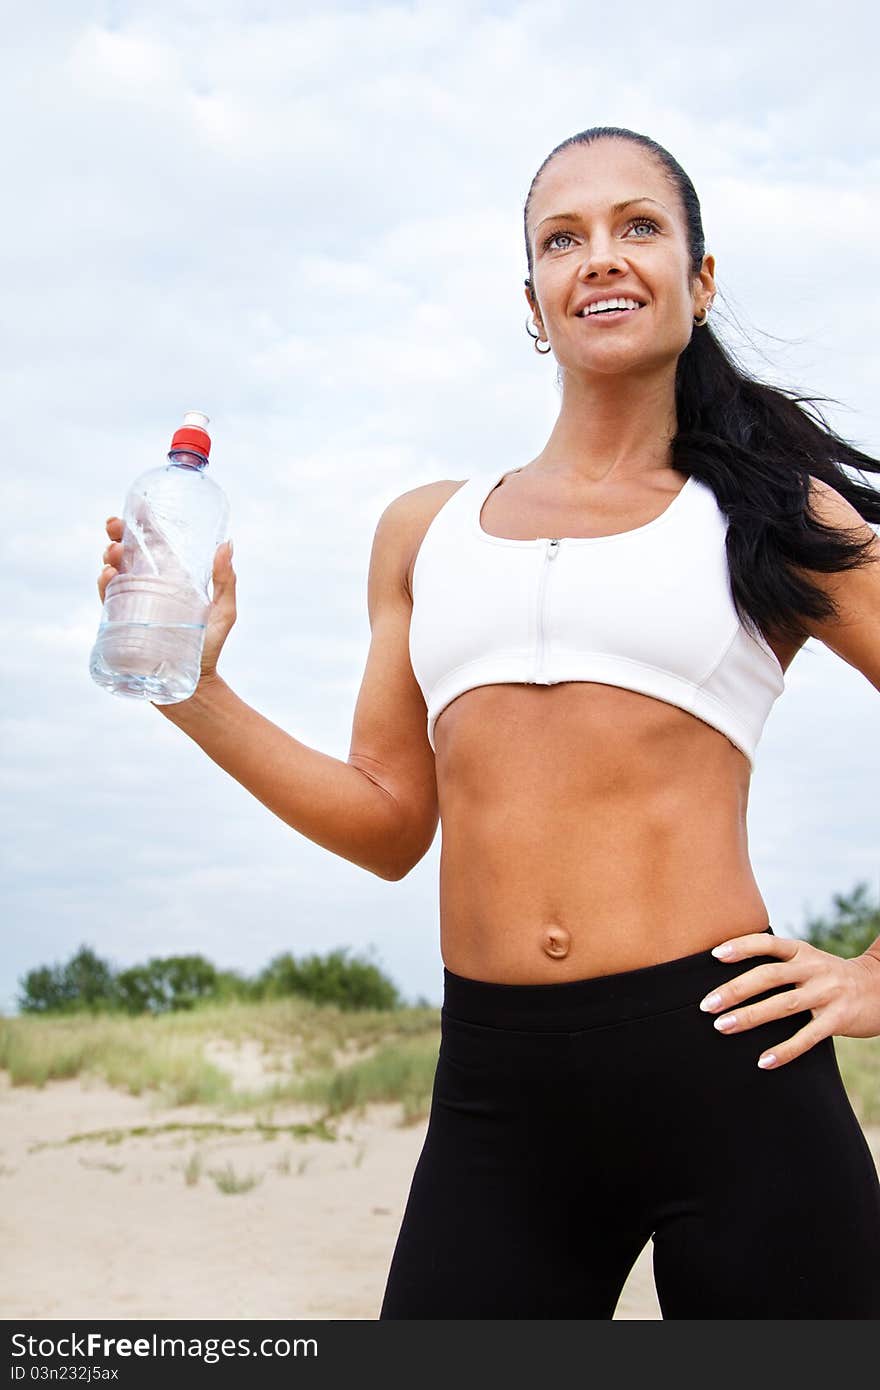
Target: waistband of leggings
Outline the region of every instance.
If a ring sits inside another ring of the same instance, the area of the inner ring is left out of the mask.
[[[538,984],[512,984],[479,980],[461,976],[443,968],[444,994],[442,1012],[453,1019],[492,1027],[536,1031],[573,1031],[625,1021],[673,1010],[691,1004],[696,1007],[707,992],[766,959],[752,956],[733,962],[721,962],[706,949],[697,953],[622,972],[556,983]],[[769,936],[776,935],[769,925],[763,931]]]

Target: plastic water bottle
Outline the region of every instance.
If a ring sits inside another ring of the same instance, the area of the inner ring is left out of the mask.
[[[188,412],[172,439],[167,464],[142,473],[131,485],[124,507],[123,553],[118,572],[106,586],[101,622],[90,659],[89,672],[98,685],[117,695],[168,705],[190,698],[199,682],[207,619],[212,601],[208,593],[216,548],[226,537],[230,508],[224,492],[206,472],[211,444],[206,428],[210,418],[199,412]]]

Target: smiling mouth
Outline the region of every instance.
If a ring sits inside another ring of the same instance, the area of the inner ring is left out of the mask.
[[[634,314],[645,305],[639,305],[634,309],[625,307],[619,308],[590,311],[586,311],[577,316],[585,320],[600,319],[618,319],[628,315]]]

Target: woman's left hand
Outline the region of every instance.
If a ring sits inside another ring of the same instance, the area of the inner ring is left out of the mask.
[[[718,1015],[714,1025],[722,1032],[741,1032],[771,1020],[810,1010],[813,1019],[788,1039],[757,1059],[761,1069],[778,1067],[793,1060],[827,1036],[880,1037],[880,957],[867,953],[846,959],[810,945],[803,940],[770,936],[762,932],[732,938],[711,952],[727,964],[754,956],[774,956],[778,959],[752,968],[725,982],[701,1002],[700,1009]],[[795,986],[754,1004],[744,1004],[750,997],[782,985]],[[724,1020],[733,1017],[733,1024],[720,1029]]]

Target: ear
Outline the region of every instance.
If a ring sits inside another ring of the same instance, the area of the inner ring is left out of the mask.
[[[542,320],[540,311],[533,291],[530,285],[526,284],[524,288],[525,295],[529,308],[538,324],[542,326]]]
[[[695,297],[697,301],[695,308],[700,309],[703,304],[714,299],[716,292],[716,285],[714,277],[715,260],[713,255],[708,254],[703,257],[701,270],[695,280]]]

